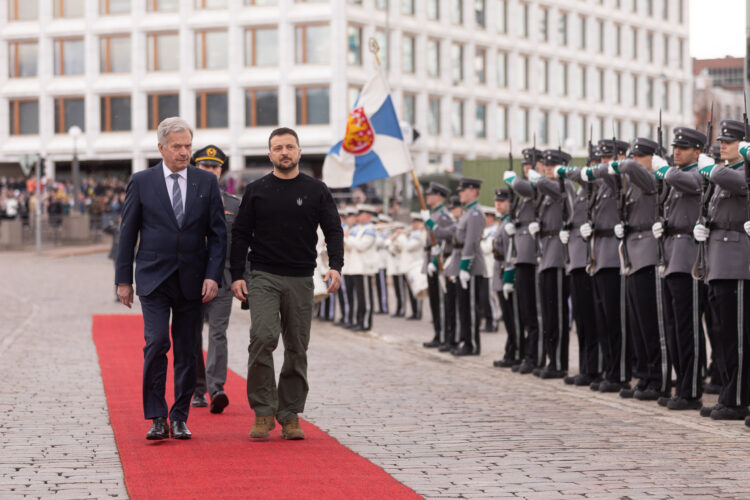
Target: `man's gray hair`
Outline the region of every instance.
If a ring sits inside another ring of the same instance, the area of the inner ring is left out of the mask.
[[[169,117],[160,122],[157,129],[158,143],[164,146],[167,144],[168,135],[173,132],[178,132],[186,130],[190,132],[191,138],[193,137],[193,131],[189,124],[183,119],[179,117]]]

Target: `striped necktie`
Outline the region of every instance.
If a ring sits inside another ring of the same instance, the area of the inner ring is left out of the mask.
[[[172,207],[179,226],[181,226],[184,215],[181,192],[178,181],[180,175],[176,173],[173,173],[169,175],[173,179],[172,200]]]

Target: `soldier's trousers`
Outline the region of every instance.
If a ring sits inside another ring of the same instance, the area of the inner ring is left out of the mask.
[[[459,284],[454,280],[447,277],[445,281],[446,287],[446,292],[444,297],[445,311],[445,343],[453,345],[457,345],[460,341],[460,330],[457,326],[457,300]]]
[[[543,362],[543,359],[538,359],[537,356],[539,333],[539,317],[537,313],[536,292],[536,267],[532,264],[516,264],[515,269],[515,292],[518,296],[519,311],[521,323],[524,327],[524,333],[522,333],[525,359],[534,364],[535,366]]]
[[[568,367],[569,333],[569,308],[568,304],[569,290],[568,278],[563,268],[550,268],[542,271],[539,276],[542,308],[545,349],[549,359],[549,368],[558,371],[567,371]]]
[[[588,275],[584,268],[579,268],[571,271],[569,277],[573,317],[576,324],[576,332],[578,337],[579,355],[579,373],[593,377],[597,377],[602,371],[602,358],[597,336],[596,321],[593,313],[594,309],[593,286],[592,277]]]
[[[630,327],[635,365],[634,374],[640,378],[636,387],[643,389],[650,388],[665,394],[668,390],[671,373],[668,357],[665,328],[659,328],[658,301],[664,298],[657,296],[657,287],[655,266],[647,266],[632,274],[627,276],[627,287],[628,323]]]
[[[380,314],[385,314],[389,313],[388,302],[387,274],[385,269],[379,269],[378,273],[374,277],[376,285],[378,312]]]
[[[427,275],[429,302],[433,325],[434,333],[434,339],[441,343],[446,343],[445,327],[446,322],[445,307],[446,306],[444,293],[440,285],[439,277],[437,271],[431,276]]]
[[[693,279],[689,273],[673,273],[664,278],[665,317],[669,326],[666,330],[670,359],[673,361],[677,378],[675,388],[675,394],[680,397],[687,398],[700,398],[703,392],[702,381],[702,368],[706,360],[705,344],[703,328],[700,320],[702,308],[706,300],[706,289],[705,285]]]
[[[495,312],[496,305],[494,303],[494,298],[492,297],[491,284],[491,280],[486,278],[485,279],[485,284],[482,288],[480,294],[481,316],[485,321],[487,326],[490,327],[494,326],[495,318],[497,315]]]
[[[418,319],[422,319],[422,300],[416,298],[408,281],[405,277],[404,280],[409,300],[411,306],[412,314],[410,317]]]
[[[342,283],[340,290],[343,294],[343,303],[341,304],[342,314],[341,321],[346,324],[349,325],[353,324],[355,319],[356,306],[355,301],[355,287],[353,274],[352,276],[347,274],[343,276]]]
[[[356,325],[361,328],[367,330],[371,329],[372,325],[372,319],[374,304],[372,292],[372,275],[354,275],[355,290],[357,307],[356,310]]]
[[[335,316],[335,308],[336,294],[330,293],[324,300],[320,302],[319,306],[319,310],[318,314],[319,318],[325,321],[330,321],[334,320]]]
[[[708,365],[704,376],[708,378],[707,381],[712,384],[721,385],[722,377],[716,359],[716,354],[718,347],[718,341],[717,328],[719,328],[721,323],[714,318],[714,308],[710,306],[707,297],[707,307],[704,307],[705,326],[707,327],[706,334],[711,350],[710,360],[707,359]]]
[[[218,391],[223,391],[227,375],[227,361],[228,357],[227,338],[226,334],[232,307],[233,295],[229,290],[221,290],[213,300],[202,305],[203,320],[196,325],[196,385],[194,393],[199,396],[207,393],[212,396]],[[204,322],[208,324],[209,331],[207,358],[204,364],[202,345],[202,334]]]
[[[485,277],[481,276],[472,276],[468,284],[467,288],[463,288],[459,283],[458,288],[458,309],[459,319],[461,326],[461,339],[465,346],[470,347],[473,353],[481,353],[479,326],[481,318],[481,312],[479,298],[480,287],[485,286]]]
[[[716,360],[721,377],[722,388],[718,402],[726,406],[737,407],[750,405],[750,356],[746,353],[750,347],[750,285],[750,280],[712,280],[709,285],[708,298],[711,309],[711,317],[714,321],[716,338]]]
[[[501,291],[497,291],[497,295],[502,313],[503,319],[507,334],[503,359],[507,361],[512,361],[520,363],[523,356],[523,336],[522,338],[523,326],[521,323],[520,314],[518,314],[518,298],[516,292],[511,292],[507,300]]]
[[[594,311],[597,328],[597,334],[603,357],[604,378],[610,382],[623,383],[630,381],[631,377],[631,341],[627,328],[627,315],[625,301],[626,296],[625,287],[625,280],[621,277],[617,268],[608,268],[598,271],[593,277],[594,305]]]
[[[405,275],[401,274],[392,274],[393,284],[396,300],[396,307],[394,312],[394,316],[405,316],[406,306],[406,282]]]

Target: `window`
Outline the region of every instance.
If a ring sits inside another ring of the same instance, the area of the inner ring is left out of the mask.
[[[362,64],[362,28],[358,26],[348,26],[348,45],[347,58],[348,64],[359,66]]]
[[[528,130],[529,122],[529,110],[525,108],[518,109],[520,114],[519,127],[519,138],[521,142],[528,142],[529,138],[529,128]]]
[[[648,61],[649,62],[653,63],[654,61],[653,41],[654,37],[652,32],[648,32],[646,38],[646,45]]]
[[[55,114],[55,134],[66,134],[72,126],[76,125],[85,131],[85,123],[84,100],[82,97],[70,98],[55,98],[54,102]]]
[[[126,131],[131,130],[131,100],[130,96],[103,96],[101,99],[101,132]]]
[[[604,121],[602,117],[596,117],[594,124],[595,122],[594,128],[595,132],[598,137],[603,138],[604,136]]]
[[[680,69],[683,69],[684,65],[684,40],[680,38],[678,47],[679,49],[679,59],[678,63]]]
[[[440,50],[439,41],[431,39],[427,43],[427,62],[428,74],[430,77],[439,78],[440,74]]]
[[[633,85],[632,105],[637,107],[639,104],[639,80],[637,76],[633,75],[632,77]]]
[[[404,35],[402,39],[402,73],[415,73],[415,50],[416,40],[414,36],[408,35]]]
[[[547,42],[549,38],[548,33],[548,20],[549,14],[547,8],[541,8],[540,11],[539,25],[539,29],[540,41]]]
[[[278,90],[272,89],[254,89],[245,91],[245,127],[268,126],[278,126]]]
[[[586,118],[582,116],[576,116],[576,120],[580,127],[580,139],[578,145],[582,147],[586,145],[587,134],[589,134],[589,130],[587,130]],[[593,143],[593,129],[590,135]]]
[[[558,30],[560,42],[562,46],[568,46],[568,14],[565,12],[560,12],[558,22]]]
[[[669,63],[669,46],[670,42],[669,38],[666,34],[663,39],[663,65],[668,67]]]
[[[439,135],[441,130],[440,121],[440,97],[434,96],[430,96],[428,102],[428,133],[432,135]]]
[[[29,20],[33,20],[38,19],[38,1],[20,0],[8,0],[9,12],[8,18],[10,21]],[[26,105],[24,104],[28,103],[33,101],[13,101]],[[28,105],[25,109],[29,109]],[[37,128],[38,126],[38,120],[37,122]]]
[[[507,87],[508,83],[508,75],[507,54],[503,52],[498,52],[497,55],[497,86],[501,88]]]
[[[605,49],[605,26],[603,21],[599,20],[598,19],[597,23],[598,43],[597,44],[599,53],[604,53]]]
[[[451,47],[451,54],[452,76],[453,84],[463,81],[464,74],[463,67],[463,45],[457,44],[453,44]]]
[[[597,69],[598,89],[597,95],[598,101],[603,102],[605,99],[605,72],[601,69]]]
[[[131,71],[131,51],[130,36],[102,36],[100,39],[100,73],[126,73]]]
[[[178,35],[175,31],[170,33],[161,33],[149,34],[147,37],[147,67],[149,71],[176,71],[179,67],[179,44]]]
[[[662,108],[666,110],[670,110],[669,101],[669,89],[667,81],[663,81],[662,84],[662,92],[661,90],[662,98]]]
[[[226,30],[204,30],[195,32],[195,65],[196,69],[220,69],[228,67],[228,53],[227,49],[228,43],[228,34]]]
[[[664,20],[668,20],[669,18],[669,0],[663,0],[662,3],[663,8],[662,15],[662,16]]]
[[[620,55],[621,57],[621,43],[622,29],[621,25],[617,24],[616,26],[615,24],[615,55],[619,57]]]
[[[507,107],[500,105],[496,109],[496,139],[500,140],[504,140],[508,138],[507,129]]]
[[[562,96],[569,96],[569,64],[566,62],[561,62],[561,73],[562,81],[561,88],[562,86],[561,92]]]
[[[497,0],[497,32],[505,34],[508,30],[507,20],[508,8],[507,0]]]
[[[454,100],[452,110],[452,132],[454,136],[458,137],[462,137],[464,134],[464,100]]]
[[[84,43],[83,39],[59,39],[54,41],[54,75],[78,75],[84,73]]]
[[[538,131],[541,144],[549,144],[549,111],[541,111],[539,114],[539,127]]]
[[[413,15],[414,13],[414,0],[401,0],[401,13],[405,15]]]
[[[439,0],[427,0],[426,11],[427,15],[427,19],[432,20],[439,20],[440,16],[439,4]]]
[[[486,84],[486,50],[482,48],[477,48],[475,51],[474,67],[475,71],[475,78],[477,83],[482,84]]]
[[[463,0],[451,0],[451,22],[454,24],[459,25],[463,24]]]
[[[487,105],[483,103],[476,104],[475,123],[475,134],[476,138],[483,139],[487,137],[486,132],[487,123],[486,122],[486,113]]]
[[[276,28],[247,28],[245,31],[245,66],[275,66],[279,64],[278,49],[278,32]]]
[[[38,43],[35,41],[13,41],[8,43],[9,49],[9,77],[13,78],[30,77],[35,77],[38,73]]]
[[[303,25],[295,27],[295,62],[299,64],[325,64],[329,62],[330,58],[330,48],[329,25]],[[381,53],[386,48],[381,44]]]
[[[178,10],[179,0],[146,0],[147,11],[152,12],[175,12]]]
[[[39,134],[39,111],[38,100],[26,100],[12,99],[9,101],[10,135],[14,135]]]
[[[329,90],[327,87],[319,88],[310,87],[306,88],[296,88],[296,121],[298,125],[325,124],[329,124]]]
[[[647,14],[649,17],[653,17],[653,0],[646,0],[647,10]]]
[[[195,0],[195,9],[226,9],[228,5],[227,4],[227,0]]]
[[[678,109],[679,113],[683,113],[684,111],[684,84],[679,82],[678,87]],[[739,112],[737,116],[741,115],[740,114]]]
[[[518,73],[519,77],[518,84],[518,88],[522,90],[528,90],[529,80],[529,63],[528,56],[520,55],[518,57]]]
[[[388,0],[375,0],[375,5],[377,9],[382,10],[387,10],[388,6]]]
[[[569,132],[570,132],[569,127],[569,115],[566,113],[561,113],[560,117],[561,121],[561,136],[563,143],[567,143],[567,139],[570,137]]]
[[[100,14],[104,15],[119,14],[129,14],[131,9],[130,0],[99,0],[100,9],[99,10]]]
[[[474,0],[475,21],[476,25],[482,28],[486,28],[485,0]]]
[[[616,100],[616,104],[622,104],[622,72],[615,72],[615,86]]]
[[[85,0],[53,0],[53,18],[81,18],[84,14],[84,8]],[[31,0],[22,0],[25,2],[29,2]]]
[[[147,96],[148,106],[148,130],[157,130],[158,124],[167,117],[179,116],[179,98],[178,94],[151,94]]]
[[[683,24],[684,19],[683,16],[683,5],[684,1],[683,0],[679,0],[678,3],[678,18],[679,24]]]
[[[586,99],[587,93],[587,76],[588,78],[587,69],[585,66],[579,66],[580,89],[579,98],[582,99]]]
[[[383,31],[375,31],[374,37],[378,45],[379,49],[378,55],[380,59],[382,66],[387,69],[390,68],[390,62],[389,57],[390,49],[389,38],[387,34]]]
[[[407,122],[413,126],[416,122],[416,96],[413,94],[403,94],[403,119]]]
[[[579,36],[579,49],[584,50],[586,49],[586,36],[587,26],[586,17],[582,16],[579,16],[580,33]]]
[[[529,34],[529,4],[521,4],[521,25],[520,27],[521,31],[520,36],[523,38],[528,38]]]
[[[548,93],[549,89],[549,61],[546,59],[539,59],[538,64],[539,68],[538,72],[539,82],[539,91],[544,94]]]
[[[632,38],[632,48],[631,53],[633,61],[638,59],[638,52],[637,48],[638,44],[638,32],[637,30],[635,27],[631,28]]]
[[[196,93],[196,128],[202,129],[209,128],[224,128],[228,126],[228,97],[227,92],[217,91],[200,91]]]

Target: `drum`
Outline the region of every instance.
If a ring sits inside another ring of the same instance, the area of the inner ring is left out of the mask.
[[[424,299],[428,297],[428,289],[427,276],[422,271],[422,262],[417,262],[406,272],[406,277],[412,292],[416,299]]]
[[[327,286],[322,277],[316,268],[313,275],[314,293],[314,302],[318,303],[324,300],[328,297]]]

